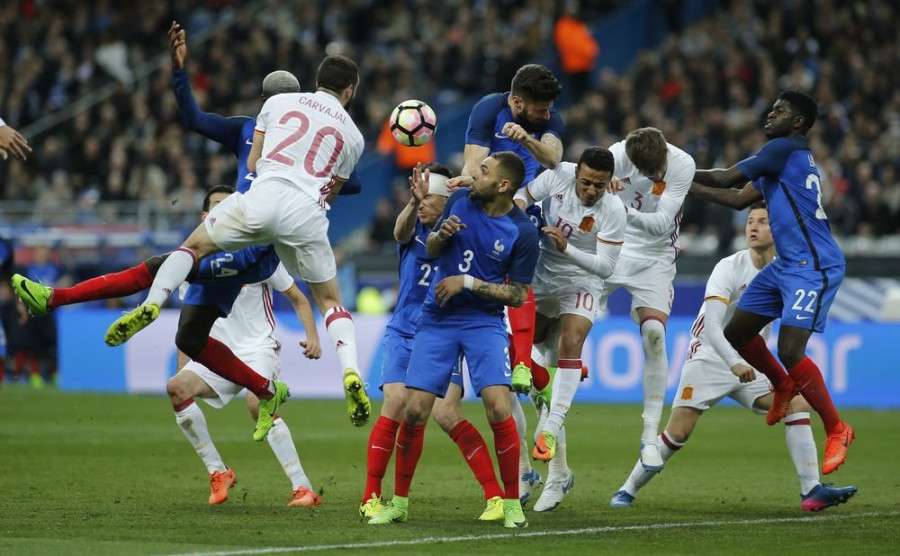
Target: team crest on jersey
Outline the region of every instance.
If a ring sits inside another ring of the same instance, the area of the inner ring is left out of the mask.
[[[591,216],[584,216],[578,227],[580,231],[586,232],[590,232],[592,230],[595,223],[595,219]]]
[[[655,183],[654,181],[652,189],[652,194],[657,196],[662,195],[666,187],[666,181],[660,181]]]
[[[554,196],[556,200],[561,202],[563,199],[563,195],[560,193],[558,193],[554,195]]]
[[[493,253],[495,257],[500,257],[504,250],[505,250],[505,246],[503,244],[501,239],[497,239],[494,243],[494,249]]]
[[[216,218],[214,217],[210,217],[209,220],[210,226],[212,226],[215,224],[216,220]]]
[[[693,396],[693,387],[688,386],[683,388],[682,391],[681,399],[685,401],[691,400]]]
[[[621,179],[621,182],[630,185],[631,182],[630,177],[626,177]]]

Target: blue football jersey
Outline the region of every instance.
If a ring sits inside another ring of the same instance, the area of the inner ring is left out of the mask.
[[[214,284],[231,283],[241,285],[255,283],[268,279],[275,271],[280,261],[273,246],[252,246],[233,252],[220,252],[201,258],[198,264],[198,272],[196,278],[191,282],[196,283]]]
[[[502,131],[505,124],[514,121],[508,102],[511,92],[490,94],[484,97],[474,106],[469,119],[466,134],[466,144],[472,144],[490,148],[490,153],[505,151],[515,152],[524,162],[526,171],[523,185],[531,181],[537,174],[541,166],[531,153],[521,144],[508,138]],[[551,109],[551,118],[545,122],[540,131],[532,134],[539,141],[545,133],[551,133],[561,139],[564,126],[562,119],[555,109]]]
[[[539,251],[538,234],[532,222],[526,214],[516,206],[508,213],[498,217],[488,216],[480,206],[480,202],[471,200],[469,188],[459,188],[448,200],[442,217],[435,229],[440,227],[441,222],[452,215],[457,216],[466,227],[449,239],[438,261],[438,268],[427,294],[422,311],[461,314],[469,316],[481,314],[500,315],[503,311],[503,305],[489,301],[466,289],[449,299],[444,308],[438,305],[434,292],[434,285],[447,276],[467,274],[491,283],[504,283],[508,280],[529,285],[532,281]]]
[[[797,268],[813,268],[817,270],[846,264],[845,259],[831,232],[822,203],[819,171],[804,136],[777,138],[770,140],[754,155],[738,163],[738,167],[763,195],[768,207],[769,221],[775,244],[777,256],[774,264]]]
[[[437,260],[427,256],[425,243],[429,234],[429,228],[417,221],[412,239],[408,243],[398,245],[399,265],[399,276],[398,301],[387,327],[390,330],[405,336],[414,336],[423,302],[437,271]]]

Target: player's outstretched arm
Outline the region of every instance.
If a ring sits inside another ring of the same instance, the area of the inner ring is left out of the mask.
[[[507,122],[503,128],[503,133],[513,140],[523,145],[542,166],[549,169],[555,169],[561,160],[563,152],[563,146],[561,140],[556,136],[550,133],[545,133],[539,140],[526,131],[522,126],[513,122]]]
[[[422,163],[417,163],[413,170],[413,174],[409,177],[410,191],[410,199],[408,203],[400,213],[396,220],[393,234],[395,240],[400,244],[404,245],[408,243],[412,240],[414,234],[418,210],[422,201],[428,193],[428,186],[430,174],[429,170],[422,171]]]
[[[726,169],[718,169],[696,170],[693,178],[693,182],[709,187],[720,188],[728,188],[737,187],[749,180],[737,165],[736,165]]]
[[[8,159],[10,152],[14,157],[23,161],[27,159],[27,156],[32,150],[27,141],[18,131],[7,125],[0,118],[0,156],[4,160]]]
[[[239,149],[242,128],[245,122],[251,119],[244,116],[239,116],[228,118],[215,114],[205,112],[200,109],[191,90],[189,77],[184,68],[184,62],[187,54],[186,39],[186,33],[177,22],[173,21],[168,32],[173,71],[172,80],[172,87],[175,94],[182,122],[187,129],[194,130],[215,141],[226,146],[236,153]]]
[[[304,356],[309,359],[318,359],[321,355],[322,351],[314,316],[311,305],[306,297],[294,283],[289,288],[281,293],[287,297],[290,301],[296,314],[302,325],[306,334],[306,340],[299,343],[304,350]]]
[[[738,210],[748,207],[754,203],[763,199],[763,195],[750,183],[746,183],[742,189],[723,189],[706,186],[695,182],[690,189],[690,195],[695,198],[711,202]]]

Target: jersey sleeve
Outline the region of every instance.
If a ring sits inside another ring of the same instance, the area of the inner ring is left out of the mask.
[[[531,284],[539,254],[539,242],[537,232],[528,219],[524,217],[518,223],[519,236],[517,237],[507,276],[510,281],[525,284]]]
[[[755,181],[762,177],[778,177],[783,170],[788,157],[795,148],[794,144],[786,138],[776,138],[767,143],[755,154],[741,161],[736,164],[748,180]]]
[[[184,69],[172,71],[172,84],[183,125],[188,129],[193,130],[229,148],[232,152],[237,153],[240,147],[242,129],[244,124],[251,119],[245,116],[224,117],[219,115],[205,112],[200,109],[191,90],[189,78]]]
[[[255,134],[265,135],[269,122],[269,121],[274,105],[278,100],[276,95],[266,100],[261,109],[256,119],[256,125],[254,131]]]
[[[334,170],[334,174],[337,178],[347,181],[357,164],[362,154],[364,144],[361,136],[356,136],[359,138],[348,138],[344,148],[341,153],[337,164]]]
[[[544,171],[525,186],[519,189],[515,195],[514,199],[521,199],[526,202],[526,206],[530,206],[535,203],[538,203],[551,195],[556,176],[556,169]],[[558,170],[562,165],[557,165]]]
[[[627,218],[626,217],[627,213],[624,204],[620,198],[611,194],[608,204],[604,209],[604,213],[596,234],[596,238],[599,243],[598,248],[602,245],[617,245],[621,246],[624,243]]]
[[[275,290],[283,293],[290,289],[290,287],[294,285],[294,281],[282,263],[279,262],[273,274],[264,281],[268,284]]]
[[[714,268],[707,282],[704,298],[706,310],[704,320],[704,333],[705,339],[719,356],[725,361],[729,368],[742,361],[741,357],[724,337],[724,321],[725,311],[735,290],[739,286],[734,282],[733,259],[729,258],[720,261]]]
[[[494,95],[490,95],[481,99],[473,108],[469,118],[466,134],[465,144],[472,144],[484,147],[490,147],[500,105]]]

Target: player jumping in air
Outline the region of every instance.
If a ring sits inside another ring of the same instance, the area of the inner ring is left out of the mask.
[[[854,429],[841,419],[832,401],[819,368],[804,352],[812,332],[824,332],[828,311],[845,274],[845,259],[831,232],[823,206],[818,167],[807,143],[806,134],[816,121],[817,103],[810,95],[799,91],[782,91],[767,116],[764,128],[768,142],[754,155],[727,169],[697,170],[691,193],[697,197],[742,208],[763,198],[767,204],[777,258],[751,281],[725,331],[728,341],[746,361],[769,378],[774,388],[774,399],[766,421],[772,425],[782,420],[789,411],[791,400],[798,390],[821,417],[827,436],[821,473],[830,474],[843,464],[854,437]],[[781,319],[778,341],[778,360],[773,356],[759,332],[776,317]],[[744,185],[740,191],[731,188]]]

